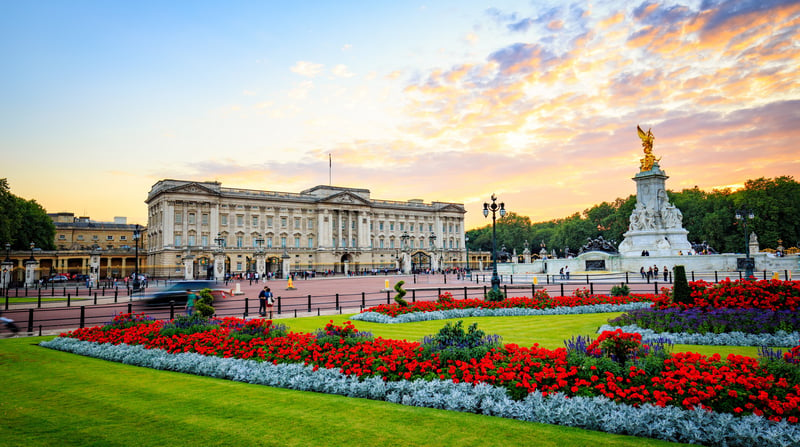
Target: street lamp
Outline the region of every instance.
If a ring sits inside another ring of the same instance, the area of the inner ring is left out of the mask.
[[[218,233],[217,238],[214,239],[215,243],[217,244],[218,250],[222,250],[224,242],[224,238],[222,238],[221,233]]]
[[[490,210],[492,214],[492,250],[493,272],[491,282],[492,289],[499,292],[500,279],[497,270],[496,229],[496,213],[499,211],[501,218],[505,216],[506,211],[502,202],[498,205],[496,202],[497,198],[495,194],[491,195],[492,204],[484,203],[483,210],[484,217],[488,217]]]
[[[754,274],[754,262],[750,257],[749,240],[747,232],[747,219],[751,220],[754,219],[754,214],[752,210],[746,208],[742,208],[736,211],[735,218],[742,222],[745,242],[745,278],[750,279]]]
[[[465,236],[465,240],[466,258],[466,270],[465,272],[467,277],[469,278],[471,277],[470,273],[469,256],[469,251],[468,246],[469,238],[466,234]]]
[[[30,249],[31,253],[29,261],[34,262],[35,262],[34,254],[35,244],[34,242],[30,242]]]
[[[431,267],[433,271],[433,261],[435,257],[435,242],[437,237],[436,237],[435,233],[432,232],[429,237],[429,242],[431,254]]]
[[[138,248],[139,240],[141,236],[140,225],[136,223],[133,233],[133,237],[135,244],[135,263],[134,270],[133,291],[139,291],[139,273],[138,268],[139,264],[138,255]]]
[[[400,236],[401,240],[401,247],[402,251],[404,251],[408,249],[408,242],[411,236],[409,235],[407,231],[404,231],[402,235]]]
[[[6,263],[11,263],[12,261],[10,258],[10,254],[11,244],[9,243],[5,243],[6,255],[6,257],[4,261]]]

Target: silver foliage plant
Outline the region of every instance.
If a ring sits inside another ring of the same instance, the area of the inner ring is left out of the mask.
[[[350,320],[356,320],[377,323],[391,324],[473,317],[516,316],[557,315],[616,312],[622,312],[650,307],[653,303],[647,302],[637,302],[619,305],[603,304],[569,307],[559,307],[544,309],[535,309],[515,307],[509,308],[490,309],[478,308],[457,309],[427,312],[417,312],[402,314],[396,317],[392,317],[375,312],[365,312],[351,316]]]
[[[651,339],[660,338],[668,339],[674,344],[705,345],[734,346],[759,346],[795,347],[800,339],[800,332],[792,332],[778,331],[774,334],[754,334],[739,332],[735,332],[715,334],[711,333],[702,334],[681,332],[677,333],[665,332],[657,332],[634,325],[618,326],[606,325],[600,327],[597,332],[613,331],[619,328],[624,332],[641,334],[643,338]]]
[[[646,404],[637,408],[624,404],[618,404],[604,397],[566,397],[559,393],[544,397],[538,390],[519,402],[509,398],[504,389],[486,384],[474,385],[446,380],[385,382],[379,377],[361,379],[341,373],[337,370],[321,368],[314,372],[313,367],[299,364],[278,364],[231,358],[211,357],[193,353],[170,354],[162,350],[126,345],[97,344],[70,338],[56,338],[39,345],[53,349],[138,366],[205,376],[254,384],[386,401],[406,405],[475,413],[527,421],[569,426],[618,434],[655,438],[675,442],[731,447],[759,445],[763,447],[800,445],[800,427],[784,421],[777,423],[755,415],[736,417],[730,414],[657,406]]]

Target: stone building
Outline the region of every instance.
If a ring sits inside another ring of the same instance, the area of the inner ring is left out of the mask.
[[[178,180],[163,180],[154,184],[146,200],[148,207],[148,264],[151,274],[162,276],[184,272],[198,278],[253,272],[271,272],[282,278],[291,272],[316,272],[357,273],[388,269],[405,271],[462,267],[464,262],[464,204],[440,202],[425,203],[421,200],[393,201],[372,199],[368,189],[320,186],[295,193],[223,187],[220,182],[201,182]]]

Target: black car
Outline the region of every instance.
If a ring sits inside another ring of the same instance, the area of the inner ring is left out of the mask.
[[[225,298],[226,291],[220,288],[218,284],[214,281],[196,280],[175,282],[166,289],[162,290],[143,300],[146,305],[168,305],[170,301],[174,301],[176,305],[185,305],[188,295],[186,290],[190,290],[196,293],[203,289],[210,288],[215,299],[220,298]]]

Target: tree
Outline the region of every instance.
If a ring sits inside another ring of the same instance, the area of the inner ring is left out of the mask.
[[[34,200],[26,200],[12,194],[8,185],[7,179],[3,178],[0,182],[0,243],[10,243],[14,250],[28,250],[30,242],[34,242],[37,247],[48,250],[55,250],[55,225],[42,207]]]

